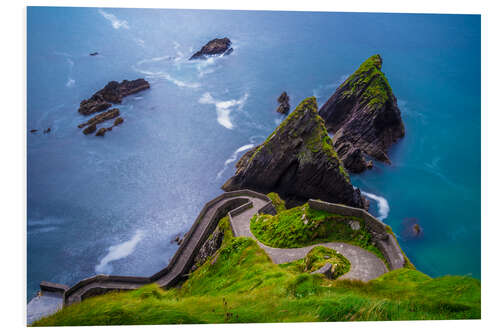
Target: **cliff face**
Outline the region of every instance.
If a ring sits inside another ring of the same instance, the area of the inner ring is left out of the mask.
[[[361,172],[371,167],[372,162],[365,159],[365,154],[382,162],[390,164],[390,160],[387,154],[387,149],[395,142],[404,136],[405,131],[397,101],[383,72],[381,72],[382,62],[380,55],[374,55],[366,60],[335,92],[319,111],[320,116],[324,119],[328,131],[335,133],[333,140],[334,147],[347,169],[352,172]]]
[[[304,100],[282,123],[267,139],[264,143],[243,155],[236,165],[237,171],[221,188],[226,191],[248,188],[266,193],[271,192],[277,192],[289,202],[305,202],[310,197],[357,207],[364,207],[364,202],[359,190],[353,188],[350,182],[349,177],[332,146],[332,142],[326,131],[323,119],[318,115],[316,99],[312,97]]]

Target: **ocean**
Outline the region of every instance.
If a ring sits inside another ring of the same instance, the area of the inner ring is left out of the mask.
[[[383,57],[383,69],[397,98],[407,135],[390,149],[391,165],[376,163],[374,169],[351,177],[353,184],[364,192],[371,201],[370,212],[392,227],[401,246],[418,269],[433,277],[451,274],[470,275],[480,279],[481,188],[480,129],[480,15],[450,15],[181,10],[149,9],[28,7],[27,24],[27,299],[34,297],[41,280],[70,284],[94,274],[151,275],[166,266],[177,247],[173,239],[188,230],[205,202],[222,193],[220,186],[235,172],[234,165],[245,151],[262,142],[284,118],[278,114],[276,100],[282,91],[289,93],[292,110],[304,98],[315,95],[320,107],[342,82],[368,57],[378,53]],[[111,81],[132,80],[140,77],[150,81],[151,89],[126,97],[119,107],[125,122],[104,137],[84,136],[76,126],[88,119],[77,113],[79,103]],[[211,39],[225,36],[232,40],[234,51],[231,55],[202,61],[187,61],[189,57]],[[422,227],[422,235],[417,238],[407,237],[406,228],[415,221]]]

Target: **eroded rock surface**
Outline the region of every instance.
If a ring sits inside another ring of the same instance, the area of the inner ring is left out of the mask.
[[[279,113],[284,114],[288,114],[289,110],[290,110],[289,97],[286,92],[284,92],[278,97],[277,101],[279,104],[279,105],[276,111]]]
[[[84,128],[82,127],[96,125],[103,122],[107,120],[110,120],[119,116],[120,112],[118,108],[114,108],[107,111],[101,113],[93,117],[86,122],[79,125],[77,126],[80,128]]]
[[[201,49],[191,56],[189,60],[200,59],[204,59],[208,56],[218,55],[222,54],[226,55],[230,54],[233,50],[230,46],[231,46],[231,41],[226,37],[222,38],[217,38],[210,41],[205,45]]]
[[[111,81],[102,89],[97,92],[90,98],[81,102],[78,112],[84,115],[88,115],[105,110],[113,104],[117,104],[121,103],[123,97],[133,94],[146,89],[150,88],[149,82],[141,78],[132,81],[124,80],[120,83],[116,81]]]
[[[382,70],[382,58],[378,55],[374,55],[366,60],[335,92],[319,111],[320,116],[324,119],[328,131],[334,133],[333,140],[334,147],[345,166],[350,172],[358,173],[372,167],[372,162],[364,158],[368,156],[385,163],[391,163],[387,153],[388,148],[405,134],[405,130],[395,96]]]
[[[323,119],[318,115],[316,99],[312,97],[304,100],[281,124],[268,138],[265,142],[244,154],[236,165],[236,173],[221,188],[226,191],[230,191],[247,188],[265,193],[276,192],[292,206],[306,201],[310,198],[320,199],[331,202],[340,203],[356,207],[365,207],[365,202],[360,193],[359,189],[354,189],[349,177],[332,145],[332,142],[326,131]]]

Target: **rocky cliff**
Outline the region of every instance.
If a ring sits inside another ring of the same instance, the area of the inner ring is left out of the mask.
[[[374,55],[366,60],[335,92],[319,111],[320,116],[324,119],[328,131],[335,133],[333,137],[333,144],[345,166],[350,172],[361,172],[372,166],[372,161],[367,161],[365,157],[369,156],[377,160],[390,164],[390,160],[387,154],[387,149],[395,142],[404,136],[405,131],[397,101],[385,76],[381,70],[382,66],[382,58],[378,55]]]
[[[358,189],[354,189],[350,182],[349,176],[332,146],[332,142],[326,131],[323,119],[318,115],[316,99],[312,97],[304,100],[261,145],[243,155],[236,165],[237,171],[221,188],[226,191],[248,188],[266,193],[271,192],[277,192],[290,203],[295,204],[306,201],[310,197],[357,207],[364,207],[364,201]]]

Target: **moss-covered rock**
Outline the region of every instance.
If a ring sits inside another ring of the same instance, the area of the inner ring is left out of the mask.
[[[359,191],[352,186],[349,176],[332,145],[332,141],[328,135],[323,120],[318,114],[316,99],[312,97],[302,101],[262,144],[243,155],[236,165],[237,173],[225,183],[222,188],[227,191],[247,188],[266,193],[275,192],[287,200],[291,205],[303,203],[310,197],[357,207],[364,207],[364,202]]]
[[[405,131],[396,99],[385,75],[381,70],[382,66],[382,58],[377,54],[369,58],[343,83],[337,89],[327,102],[321,107],[319,114],[324,118],[328,130],[335,133],[333,140],[333,145],[349,172],[361,172],[372,166],[371,161],[366,160],[365,155],[386,163],[391,163],[386,150],[395,142],[404,136]]]

